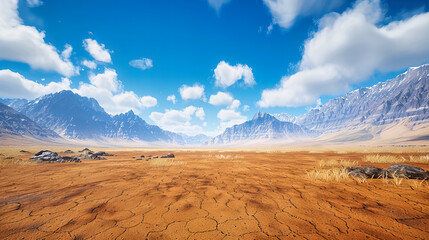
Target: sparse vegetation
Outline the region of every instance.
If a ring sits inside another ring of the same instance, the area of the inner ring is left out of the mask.
[[[307,176],[311,179],[316,180],[327,181],[325,182],[335,181],[339,182],[341,181],[349,178],[349,175],[347,171],[343,168],[334,168],[330,169],[315,169],[308,172],[307,171]]]
[[[172,160],[174,159],[162,158],[153,158],[155,159],[151,159],[150,164],[152,166],[158,167],[163,166],[170,166],[183,165],[187,163],[183,161]]]
[[[35,164],[35,163],[28,160],[24,160],[19,158],[11,157],[0,156],[0,166],[3,167],[9,166],[24,165],[28,165]]]
[[[328,167],[353,167],[358,165],[358,163],[357,161],[341,160],[323,160],[319,161],[319,167],[323,168]]]
[[[410,162],[426,163],[429,163],[429,155],[425,155],[421,156],[410,156]]]
[[[378,155],[367,155],[362,158],[362,160],[366,162],[377,163],[398,163],[405,162],[405,158],[398,157],[393,155],[382,155],[376,154]]]

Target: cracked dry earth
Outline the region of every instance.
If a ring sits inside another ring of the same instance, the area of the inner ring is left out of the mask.
[[[429,186],[412,190],[409,185],[382,184],[381,180],[370,180],[366,183],[358,183],[352,180],[340,183],[312,181],[306,176],[306,171],[311,170],[319,160],[331,158],[358,160],[363,156],[357,153],[348,154],[296,152],[288,153],[226,152],[197,152],[175,151],[176,158],[171,161],[180,161],[185,164],[169,166],[155,166],[145,161],[138,161],[131,158],[148,152],[123,151],[111,153],[118,155],[102,161],[91,160],[80,163],[58,163],[8,167],[0,168],[0,239],[292,239],[429,239]],[[429,164],[415,164],[428,170]],[[227,158],[217,158],[215,154],[223,154]],[[166,152],[149,152],[156,156]],[[382,167],[387,165],[377,164]]]

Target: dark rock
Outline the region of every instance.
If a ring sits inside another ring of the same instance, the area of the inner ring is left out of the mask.
[[[82,159],[86,159],[101,160],[105,160],[107,159],[102,156],[114,156],[111,154],[109,154],[103,151],[98,152],[94,153],[88,149],[89,150],[85,150],[85,149],[81,151],[78,151],[83,153],[74,156],[75,158]]]
[[[80,159],[79,159],[75,157],[64,157],[59,155],[55,152],[54,152],[47,150],[43,150],[36,153],[35,156],[31,157],[30,159],[37,162],[57,162],[61,163],[66,162],[80,162]]]
[[[349,174],[350,176],[363,178],[378,178],[380,177],[382,173],[382,169],[373,167],[349,167],[345,169],[349,172]]]
[[[138,158],[135,160],[142,160],[142,158]]]
[[[175,155],[173,153],[169,153],[165,156],[168,158],[175,158]]]
[[[134,159],[137,157],[132,157]]]
[[[158,156],[154,156],[153,158],[160,158]]]
[[[87,148],[83,148],[85,149],[78,151],[81,152],[94,152],[89,149]]]
[[[139,156],[142,158],[145,158],[145,156],[143,155]]]
[[[406,165],[393,165],[387,169],[386,172],[388,177],[396,177],[412,179],[421,179],[419,180],[429,179],[429,172],[424,170],[424,169],[418,167]]]
[[[28,151],[24,150],[20,150],[21,153],[31,153]]]
[[[67,150],[63,152],[66,154],[72,154],[75,152],[71,150]]]

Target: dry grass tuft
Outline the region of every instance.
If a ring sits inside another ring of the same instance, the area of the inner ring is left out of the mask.
[[[322,160],[318,162],[319,166],[319,167],[323,168],[328,167],[353,167],[358,165],[358,163],[357,161],[341,160],[330,160],[324,161],[326,160]]]
[[[37,163],[27,160],[18,159],[13,157],[7,157],[1,156],[0,159],[0,167],[25,165],[30,165],[35,164]]]
[[[319,180],[328,182],[333,181],[341,182],[340,181],[350,178],[349,177],[349,175],[347,171],[343,168],[332,168],[334,169],[329,169],[313,170],[309,172],[307,172],[307,175],[310,179],[315,180]]]
[[[376,154],[378,155],[367,155],[362,158],[363,161],[374,163],[398,163],[405,162],[405,158],[401,158],[396,156],[390,155],[382,155]]]
[[[425,155],[421,156],[410,156],[410,162],[425,163],[429,163],[429,155]]]
[[[171,166],[184,165],[187,163],[183,161],[177,161],[166,158],[154,158],[156,159],[151,159],[150,164],[150,165],[155,167],[166,166]]]

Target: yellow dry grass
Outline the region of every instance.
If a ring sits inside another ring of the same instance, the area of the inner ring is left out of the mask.
[[[174,160],[167,158],[155,158],[150,160],[150,165],[156,167],[166,166],[170,166],[183,165],[187,163],[183,161],[181,161]]]
[[[393,155],[382,155],[376,154],[378,155],[367,155],[362,158],[362,161],[374,163],[398,163],[405,162],[405,158],[398,157]]]
[[[421,156],[410,156],[410,162],[425,163],[429,163],[429,155],[425,155]]]
[[[349,179],[349,175],[347,171],[343,168],[333,168],[331,169],[315,169],[308,172],[307,171],[307,175],[310,179],[315,180],[319,180],[328,182],[335,181],[339,182],[343,180]]]
[[[219,154],[215,155],[209,154],[211,155],[203,155],[204,158],[208,158],[225,159],[243,159],[244,157],[245,156],[237,155],[231,155]]]
[[[28,160],[24,160],[19,158],[11,157],[7,157],[1,156],[0,159],[0,167],[12,166],[21,165],[28,165],[35,164],[35,163]]]
[[[353,167],[358,165],[358,163],[357,161],[341,160],[322,160],[318,162],[319,166],[319,167],[323,168],[330,167]]]

